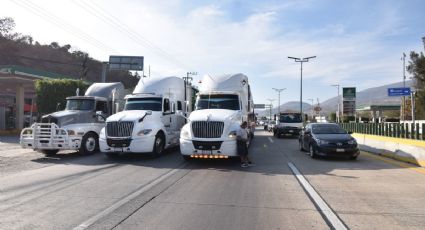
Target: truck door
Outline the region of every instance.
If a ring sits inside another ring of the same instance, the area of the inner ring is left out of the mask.
[[[168,98],[164,98],[163,101],[163,109],[162,122],[166,130],[167,134],[167,136],[170,134],[171,130],[172,117],[171,108],[170,102]]]

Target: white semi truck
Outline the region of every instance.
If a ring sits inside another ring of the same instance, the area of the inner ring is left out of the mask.
[[[20,143],[23,148],[31,148],[35,150],[40,151],[47,155],[54,155],[60,150],[77,150],[83,154],[91,154],[99,151],[99,135],[100,131],[105,125],[105,119],[114,112],[119,111],[125,94],[123,83],[93,83],[87,90],[84,96],[73,96],[66,98],[67,102],[65,110],[43,116],[40,123],[34,123],[30,128],[26,128],[22,130],[20,138]]]
[[[216,76],[208,75],[204,76],[201,82],[200,90],[197,96],[195,104],[195,109],[189,116],[189,121],[182,129],[180,137],[180,148],[182,156],[186,159],[195,158],[225,158],[237,156],[236,133],[237,129],[243,121],[247,121],[249,126],[248,131],[250,139],[254,136],[254,127],[255,123],[254,110],[254,104],[247,75],[242,74]]]
[[[124,110],[109,117],[106,121],[106,127],[101,131],[100,138],[100,150],[105,153],[108,157],[114,157],[120,154],[129,153],[151,153],[156,156],[161,154],[163,150],[174,146],[178,146],[180,133],[182,127],[186,122],[184,115],[190,111],[189,101],[191,101],[192,96],[192,85],[186,84],[183,79],[176,77],[166,77],[164,78],[157,78],[141,79],[131,95],[127,95]]]

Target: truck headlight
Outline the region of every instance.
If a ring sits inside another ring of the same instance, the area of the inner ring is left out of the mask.
[[[230,133],[229,131],[228,137],[231,139],[235,139],[237,136],[237,132],[235,131],[231,131]]]
[[[68,134],[68,135],[72,136],[76,135],[75,131],[73,130],[67,130]]]
[[[139,136],[143,136],[147,135],[152,132],[152,129],[144,129],[140,131],[136,134]]]
[[[184,139],[189,139],[191,138],[190,134],[191,136],[190,131],[188,127],[190,126],[183,126],[183,127],[180,133],[180,137]]]

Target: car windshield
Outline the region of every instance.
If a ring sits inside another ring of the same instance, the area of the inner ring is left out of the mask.
[[[124,110],[146,110],[157,111],[161,111],[162,107],[162,98],[131,98],[127,100],[125,105]]]
[[[281,114],[280,117],[279,121],[285,123],[298,123],[302,122],[301,115],[302,114],[296,113],[294,114]]]
[[[200,95],[196,103],[196,110],[209,109],[222,109],[235,110],[239,110],[240,108],[238,95],[226,94],[221,94],[219,95]]]
[[[312,128],[312,133],[317,134],[346,134],[347,132],[343,129],[341,128],[337,125],[313,125]]]
[[[65,110],[76,110],[89,111],[94,109],[95,101],[92,99],[68,99],[67,102]]]

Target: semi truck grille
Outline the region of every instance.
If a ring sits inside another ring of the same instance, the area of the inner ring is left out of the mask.
[[[134,124],[133,122],[107,122],[106,129],[107,133],[106,133],[108,137],[128,137],[132,135],[133,128]]]
[[[196,138],[220,138],[223,132],[224,124],[224,122],[210,121],[211,122],[203,121],[194,121],[192,124],[192,129],[193,133]]]

